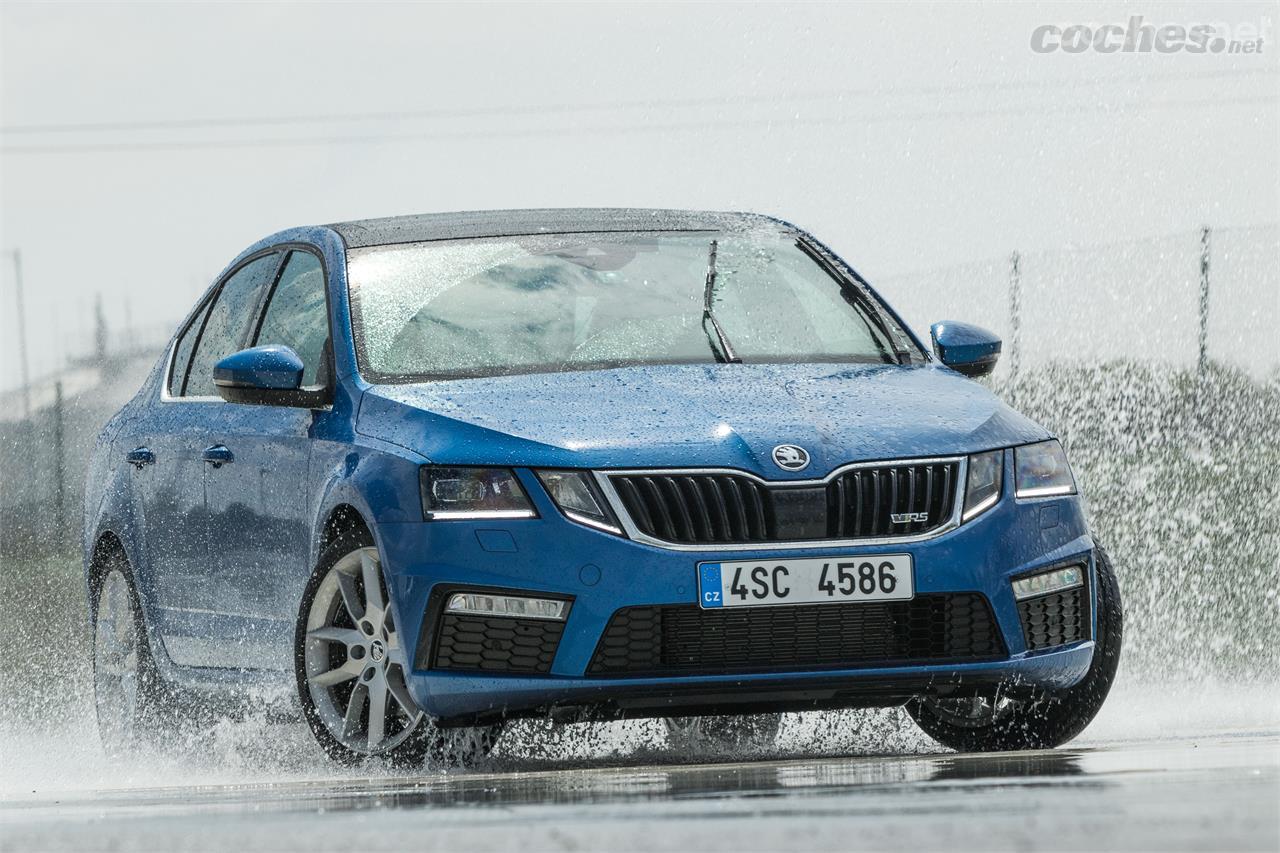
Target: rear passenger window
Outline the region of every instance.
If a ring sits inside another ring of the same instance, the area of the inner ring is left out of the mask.
[[[278,254],[271,254],[251,261],[225,281],[207,315],[193,355],[184,390],[184,396],[217,396],[212,374],[216,362],[241,348],[249,332],[249,324],[254,316],[257,303],[275,271],[279,260]]]
[[[180,336],[175,347],[168,382],[168,391],[171,396],[180,396],[183,382],[186,376],[192,350],[202,327],[211,301],[202,305],[196,315]]]
[[[322,380],[319,374],[329,330],[323,267],[317,257],[305,251],[291,252],[284,270],[271,296],[254,345],[285,345],[294,350],[304,363],[303,386],[314,386]]]

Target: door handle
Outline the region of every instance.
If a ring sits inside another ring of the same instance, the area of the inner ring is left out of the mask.
[[[140,470],[147,465],[154,464],[155,460],[155,454],[143,445],[127,453],[125,457],[127,463],[133,465],[136,469]]]
[[[211,465],[215,468],[220,468],[224,464],[229,463],[234,461],[234,455],[225,445],[214,445],[203,450],[203,460]]]

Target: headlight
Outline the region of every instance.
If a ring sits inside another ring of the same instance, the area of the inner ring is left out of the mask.
[[[621,534],[621,530],[589,472],[551,470],[537,472],[538,477],[557,506],[571,520],[615,534]]]
[[[427,519],[507,519],[535,517],[536,513],[513,471],[509,469],[465,467],[452,468],[424,466],[420,470],[421,494],[424,514]]]
[[[1065,454],[1058,440],[1049,440],[1035,444],[1015,448],[1016,485],[1015,492],[1019,498],[1074,494],[1077,488]]]
[[[998,502],[1002,491],[1003,467],[1003,451],[999,450],[970,456],[968,460],[968,470],[962,521],[967,521],[985,511]]]

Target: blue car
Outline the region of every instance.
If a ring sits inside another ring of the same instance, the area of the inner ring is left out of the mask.
[[[421,215],[290,229],[253,245],[232,262],[185,320],[140,392],[104,427],[91,460],[83,539],[99,726],[110,751],[126,750],[190,698],[295,692],[306,724],[332,759],[469,762],[487,753],[510,720],[535,716],[565,723],[643,717],[664,719],[669,743],[680,748],[768,747],[785,712],[903,705],[927,735],[958,751],[1054,747],[1078,734],[1100,709],[1116,672],[1123,629],[1119,591],[1107,556],[1090,534],[1072,473],[1059,442],[973,380],[994,367],[1001,341],[974,325],[937,323],[927,348],[860,275],[809,233],[760,215],[656,210],[571,209]]]

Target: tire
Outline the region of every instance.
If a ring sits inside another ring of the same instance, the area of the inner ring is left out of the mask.
[[[998,693],[964,700],[917,699],[907,704],[907,711],[924,732],[943,745],[962,752],[1019,750],[1055,748],[1078,735],[1093,719],[1101,708],[1115,679],[1121,651],[1123,635],[1123,609],[1118,583],[1106,552],[1100,547],[1095,551],[1098,580],[1097,639],[1091,665],[1083,679],[1071,688],[1039,691],[1028,700],[1014,701],[1000,698]]]
[[[125,757],[144,745],[150,745],[165,726],[165,711],[172,697],[154,663],[131,569],[125,556],[117,552],[108,557],[95,575],[91,589],[92,657],[96,719],[104,752],[111,758]]]
[[[687,752],[711,751],[716,752],[758,752],[770,749],[774,746],[781,728],[782,714],[752,714],[748,715],[682,717],[664,717],[668,746],[676,751]]]
[[[318,744],[333,761],[351,765],[376,757],[399,766],[420,766],[427,760],[451,766],[467,766],[488,755],[502,731],[500,725],[465,728],[440,728],[418,707],[407,688],[408,652],[400,643],[378,555],[370,534],[362,530],[344,533],[324,550],[304,592],[295,633],[295,671],[302,712]]]

